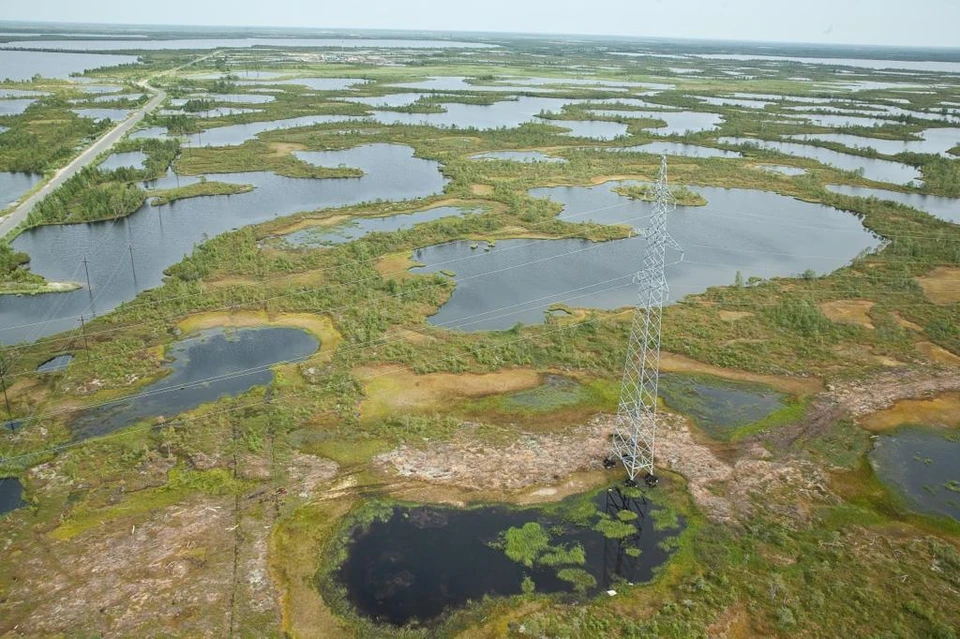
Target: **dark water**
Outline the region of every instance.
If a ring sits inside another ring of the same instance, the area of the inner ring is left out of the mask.
[[[320,246],[346,243],[363,237],[371,233],[378,232],[386,233],[413,228],[416,224],[425,223],[447,217],[461,217],[473,210],[456,207],[439,207],[410,214],[402,214],[383,217],[354,219],[338,227],[309,228],[286,235],[283,239],[292,246]]]
[[[857,187],[842,185],[826,185],[826,190],[845,195],[867,198],[875,198],[897,202],[928,213],[942,220],[960,224],[960,198],[952,198],[912,193],[906,193],[863,187]]]
[[[637,293],[632,279],[644,259],[645,239],[636,236],[626,239],[597,243],[576,239],[550,240],[502,240],[490,252],[472,250],[470,241],[451,242],[414,251],[414,260],[427,265],[412,272],[454,271],[457,285],[449,301],[429,321],[433,325],[468,331],[507,329],[519,322],[531,324],[543,322],[545,309],[553,304],[608,309],[634,305]],[[826,274],[845,265],[860,253],[877,247],[878,241],[855,217],[828,207],[803,202],[767,192],[701,187],[692,187],[710,202],[706,207],[678,207],[668,218],[668,228],[686,252],[684,261],[666,268],[672,301],[716,285],[732,285],[739,269],[744,277],[795,276],[809,269]],[[612,192],[619,182],[595,187],[561,187],[532,190],[533,197],[547,197],[565,205],[560,219],[644,227],[652,209],[651,203],[630,200]],[[679,259],[679,255],[669,255],[668,264]]]
[[[659,395],[668,407],[693,419],[696,425],[714,437],[722,438],[738,428],[761,420],[784,406],[785,395],[761,385],[741,383],[721,379],[667,373],[660,376]]]
[[[213,329],[201,332],[176,343],[167,351],[167,358],[173,358],[171,374],[141,390],[134,396],[80,412],[69,426],[76,441],[107,434],[147,419],[162,416],[169,418],[224,396],[236,396],[254,387],[269,384],[273,379],[272,364],[303,360],[317,351],[320,342],[314,337],[298,328],[266,328],[233,330]]]
[[[0,516],[10,512],[22,506],[23,502],[22,495],[23,491],[23,487],[19,479],[11,477],[0,477]]]
[[[40,174],[16,172],[0,172],[0,211],[15,202],[41,180],[43,176]]]
[[[562,163],[568,161],[563,158],[550,156],[540,152],[534,151],[501,151],[499,152],[493,152],[483,153],[471,156],[473,159],[490,160],[504,160],[525,163],[541,162]]]
[[[232,229],[293,213],[377,200],[408,200],[441,193],[446,183],[436,162],[414,158],[408,146],[377,144],[314,156],[317,161],[332,167],[342,164],[365,171],[362,178],[312,180],[287,178],[264,172],[216,175],[218,181],[256,185],[252,192],[234,195],[193,198],[158,207],[144,206],[129,217],[118,221],[38,227],[19,236],[12,246],[31,255],[31,270],[55,281],[86,282],[81,260],[87,256],[93,296],[85,288],[74,292],[20,297],[0,296],[0,343],[28,341],[77,327],[79,314],[105,313],[144,290],[161,284],[163,270],[182,259],[198,242]],[[135,274],[130,267],[129,244],[133,244]]]
[[[377,521],[364,530],[355,530],[347,559],[339,571],[339,580],[346,586],[348,599],[358,612],[378,622],[400,626],[419,622],[428,624],[444,613],[486,596],[508,596],[520,594],[523,578],[530,577],[539,593],[574,593],[571,584],[558,578],[557,571],[570,565],[552,567],[535,563],[532,568],[511,560],[501,549],[489,547],[509,528],[518,528],[529,522],[537,522],[547,531],[560,527],[551,540],[551,545],[582,546],[587,561],[578,567],[593,576],[597,584],[586,591],[588,595],[619,586],[621,580],[633,583],[650,581],[656,568],[667,561],[670,553],[657,545],[667,537],[678,534],[678,529],[656,531],[649,517],[654,507],[643,499],[625,498],[617,489],[600,492],[594,503],[598,512],[579,526],[537,509],[513,510],[496,506],[467,510],[427,506],[395,509],[387,521]],[[602,511],[615,519],[619,510],[629,510],[639,515],[632,523],[635,531],[623,540],[611,539],[592,529]],[[626,554],[628,547],[641,550],[638,558]]]
[[[960,434],[957,430],[943,431],[913,426],[899,428],[891,433],[881,435],[869,457],[880,480],[895,493],[906,500],[913,509],[926,514],[951,517],[960,522]]]
[[[604,151],[619,152],[648,153],[649,154],[682,156],[698,158],[742,158],[742,153],[695,145],[669,142],[654,142],[641,145],[625,147],[604,147]]]
[[[899,184],[905,184],[922,181],[922,176],[918,170],[911,166],[893,161],[873,159],[837,152],[823,148],[799,143],[775,142],[746,138],[718,138],[719,143],[732,145],[747,144],[778,151],[784,154],[810,158],[843,170],[854,171],[862,170],[864,177],[871,180]]]
[[[16,51],[0,50],[0,80],[7,79],[16,81],[29,80],[37,73],[46,78],[55,78],[66,79],[72,74],[102,67],[136,63],[136,56],[76,53],[59,53],[35,51]]]
[[[143,168],[144,164],[148,157],[143,151],[131,151],[111,154],[98,167],[103,170],[113,170],[119,168],[131,168],[138,169]]]
[[[66,369],[69,364],[73,359],[73,355],[67,354],[61,354],[43,363],[37,368],[37,372],[42,373],[48,373],[61,371]]]

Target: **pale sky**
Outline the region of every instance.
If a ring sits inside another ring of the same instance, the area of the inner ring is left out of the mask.
[[[960,0],[485,0],[164,0],[160,3],[129,0],[1,0],[0,20],[11,20],[241,26],[275,26],[552,33],[772,41],[960,47]]]

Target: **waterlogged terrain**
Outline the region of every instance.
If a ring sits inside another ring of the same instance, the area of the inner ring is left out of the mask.
[[[518,322],[532,324],[543,322],[545,310],[554,304],[609,309],[633,305],[637,293],[631,279],[643,261],[646,240],[638,236],[600,243],[577,239],[537,240],[501,240],[489,251],[478,251],[475,242],[457,241],[416,250],[413,258],[423,265],[412,272],[454,272],[456,287],[450,300],[429,321],[437,326],[468,331],[508,329]],[[879,241],[852,216],[830,208],[764,192],[733,189],[694,187],[709,203],[704,207],[678,207],[667,222],[672,234],[691,256],[680,262],[680,254],[668,257],[672,300],[715,286],[733,284],[738,271],[745,277],[795,276],[807,270],[826,274],[842,266],[862,252],[876,247]],[[591,222],[643,228],[652,209],[651,203],[631,200],[613,191],[623,182],[594,187],[559,187],[532,190],[532,196],[552,199],[564,205],[560,218],[570,222]]]
[[[0,517],[22,506],[23,502],[22,496],[23,492],[23,486],[18,478],[10,477],[0,477]]]
[[[956,431],[947,431],[912,426],[900,428],[890,433],[880,435],[870,456],[871,462],[880,480],[899,497],[907,502],[911,508],[930,515],[951,517],[960,522],[960,467],[956,462],[960,453],[960,438]]]
[[[649,581],[670,555],[666,538],[679,534],[684,523],[641,497],[627,497],[617,489],[603,490],[590,502],[581,498],[575,513],[565,511],[565,503],[548,510],[486,507],[463,510],[427,506],[390,508],[369,525],[356,529],[349,539],[348,556],[335,578],[346,588],[347,601],[360,613],[378,622],[399,626],[429,624],[445,613],[487,596],[512,596],[522,592],[594,594],[623,584]]]
[[[479,154],[472,156],[474,159],[487,160],[502,160],[525,163],[538,162],[545,162],[562,163],[567,161],[564,158],[556,157],[535,151],[501,151],[499,152],[491,152]]]
[[[69,424],[75,440],[104,435],[144,420],[159,417],[172,418],[181,413],[224,396],[236,396],[254,387],[268,384],[274,379],[271,367],[279,363],[300,362],[317,351],[319,343],[315,337],[298,329],[269,327],[231,331],[220,329],[207,330],[178,341],[169,348],[166,355],[172,360],[170,374],[144,388],[134,396],[81,411]]]
[[[914,193],[908,193],[863,187],[856,187],[844,185],[825,185],[827,190],[849,196],[867,198],[874,198],[896,202],[928,213],[945,221],[960,224],[960,198],[951,198]]]
[[[283,237],[284,241],[292,246],[313,247],[346,243],[358,239],[375,232],[387,233],[410,229],[418,224],[425,223],[448,217],[460,217],[472,211],[458,207],[438,207],[420,212],[373,218],[355,218],[346,223],[334,227],[318,228],[309,228],[291,233]]]
[[[217,175],[217,181],[256,186],[250,193],[187,199],[161,206],[145,205],[124,220],[34,228],[18,237],[12,246],[31,255],[31,270],[53,281],[86,282],[81,260],[87,258],[92,291],[84,289],[71,292],[23,297],[0,297],[0,344],[30,340],[78,327],[78,316],[105,313],[144,290],[161,284],[163,270],[183,258],[198,242],[235,228],[298,212],[376,200],[405,200],[437,194],[443,190],[445,181],[436,162],[414,158],[410,147],[380,144],[363,146],[344,151],[314,154],[309,157],[325,167],[343,165],[361,169],[365,176],[358,178],[316,180],[287,178],[268,173],[246,173]],[[130,245],[136,270],[130,268]]]
[[[668,407],[693,419],[695,424],[714,438],[726,439],[738,429],[760,421],[786,406],[785,395],[762,385],[731,381],[713,377],[675,374],[662,374],[658,389],[660,396]]]
[[[834,151],[816,146],[796,143],[778,142],[747,138],[720,137],[717,141],[722,144],[754,146],[758,148],[773,150],[788,155],[810,158],[831,166],[848,171],[862,172],[863,176],[874,181],[898,184],[920,183],[922,176],[918,170],[908,165],[887,160],[872,159]]]
[[[667,142],[654,142],[646,144],[624,147],[604,147],[603,150],[617,152],[644,153],[658,155],[668,155],[701,158],[742,158],[742,153],[690,144]]]

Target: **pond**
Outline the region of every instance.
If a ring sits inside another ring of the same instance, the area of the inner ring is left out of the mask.
[[[11,477],[0,477],[0,516],[13,511],[23,506],[23,486],[18,478]]]
[[[46,78],[67,79],[73,74],[97,68],[136,63],[138,57],[126,55],[85,54],[81,53],[58,53],[38,51],[22,51],[0,50],[0,80],[5,79],[16,81],[30,80],[36,73]]]
[[[741,98],[715,97],[713,96],[693,96],[697,99],[707,104],[718,106],[729,106],[753,109],[765,109],[766,106],[776,104],[776,102]]]
[[[296,78],[294,79],[268,83],[271,85],[297,85],[306,87],[313,90],[322,91],[339,91],[350,90],[356,87],[367,83],[367,80],[352,78]]]
[[[653,579],[656,569],[666,563],[685,522],[642,497],[627,496],[618,489],[603,490],[591,500],[588,496],[567,500],[551,508],[514,509],[492,506],[462,510],[437,506],[393,507],[382,511],[374,522],[349,533],[347,558],[332,578],[346,589],[347,599],[357,612],[377,622],[396,626],[435,625],[443,614],[490,596],[513,596],[525,591],[589,595]]]
[[[830,166],[849,171],[862,171],[864,177],[871,180],[899,184],[908,184],[922,181],[922,174],[912,166],[896,162],[862,157],[804,144],[761,140],[751,138],[721,137],[716,141],[721,144],[754,146],[758,148],[773,150],[784,154],[810,158]]]
[[[19,235],[12,246],[31,255],[31,270],[53,281],[85,281],[81,260],[87,256],[94,297],[86,290],[24,297],[0,296],[0,344],[35,339],[77,327],[79,314],[103,313],[161,283],[164,270],[192,251],[197,243],[228,230],[298,212],[383,200],[408,200],[442,193],[445,181],[436,162],[414,158],[411,147],[376,143],[320,156],[326,167],[343,165],[364,170],[364,177],[320,180],[287,178],[264,172],[216,175],[215,180],[256,186],[253,191],[241,194],[193,198],[155,207],[145,205],[132,215],[117,221],[37,227]],[[135,274],[130,267],[129,245],[133,246]],[[176,175],[164,179],[175,181]]]
[[[0,101],[0,116],[13,115],[17,115],[21,114],[31,105],[36,101],[33,99],[4,99]]]
[[[641,145],[625,147],[605,147],[601,150],[617,152],[644,153],[658,155],[664,155],[683,156],[697,158],[742,158],[742,153],[690,144],[667,142],[654,142]]]
[[[0,172],[0,210],[1,210],[19,200],[25,193],[31,189],[43,178],[42,174],[17,172]]]
[[[872,198],[897,202],[925,212],[945,221],[960,224],[960,199],[914,193],[906,193],[863,187],[858,187],[843,185],[826,185],[826,189],[832,192],[855,197]]]
[[[250,93],[248,94],[205,94],[195,95],[185,98],[177,98],[169,100],[170,105],[179,107],[183,106],[192,100],[204,100],[213,102],[259,104],[271,102],[277,98],[274,95],[261,93]]]
[[[61,354],[42,363],[36,369],[38,373],[47,373],[58,372],[66,369],[73,358],[73,355],[67,354]]]
[[[784,165],[760,165],[756,168],[765,171],[773,172],[788,176],[797,176],[804,175],[808,172],[802,168]]]
[[[619,122],[601,121],[586,121],[554,120],[544,119],[546,123],[570,130],[565,135],[572,137],[608,141],[628,135],[628,125]]]
[[[641,267],[646,241],[639,236],[599,243],[578,239],[538,240],[500,240],[488,251],[476,251],[476,243],[461,240],[414,250],[413,259],[425,265],[411,270],[415,273],[455,272],[456,287],[449,301],[429,321],[432,325],[467,331],[508,329],[519,322],[528,324],[544,322],[544,310],[554,304],[609,309],[634,305],[637,294],[632,275]],[[687,253],[683,262],[668,267],[668,279],[674,300],[716,285],[732,285],[739,270],[744,277],[795,276],[809,269],[825,274],[843,266],[863,251],[875,249],[879,242],[854,216],[820,205],[808,203],[767,192],[701,187],[690,187],[709,201],[706,207],[678,207],[668,220],[668,228]],[[595,187],[563,187],[536,189],[530,195],[551,199],[565,205],[559,218],[571,222],[591,221],[603,224],[623,224],[642,229],[651,213],[653,204],[627,199],[613,190],[629,183],[612,183]]]
[[[425,223],[448,217],[461,217],[476,210],[457,207],[439,207],[418,212],[381,217],[355,218],[346,223],[333,227],[313,227],[291,233],[283,237],[284,241],[292,246],[305,247],[315,247],[345,243],[358,239],[375,232],[382,232],[386,233],[410,229],[418,224]]]
[[[420,93],[396,93],[382,96],[368,97],[339,97],[333,98],[339,101],[352,102],[380,108],[397,108],[409,106],[420,100],[426,94]]]
[[[97,167],[102,170],[109,171],[122,168],[142,169],[148,157],[143,151],[131,151],[111,154]]]
[[[563,163],[568,161],[564,158],[556,157],[535,151],[499,151],[478,154],[470,156],[472,159],[485,160],[502,160],[514,162],[527,163],[545,162],[552,163]]]
[[[716,130],[724,120],[721,114],[686,111],[633,111],[611,110],[593,110],[590,112],[597,116],[625,118],[640,118],[661,120],[665,122],[665,126],[651,127],[648,132],[658,135],[664,135],[683,134],[687,132],[698,132]]]
[[[144,420],[162,416],[169,419],[184,412],[226,396],[235,397],[254,387],[271,384],[274,376],[271,367],[278,364],[302,361],[316,352],[319,347],[317,338],[299,329],[271,327],[237,330],[209,329],[180,340],[167,349],[166,358],[174,360],[169,364],[170,374],[143,388],[135,395],[79,411],[70,424],[70,429],[75,441],[105,435]]]
[[[763,385],[732,381],[710,376],[664,373],[660,375],[659,396],[669,408],[691,418],[696,425],[712,437],[719,439],[727,439],[738,429],[761,420],[786,406],[787,396]]]
[[[17,98],[37,98],[49,95],[51,93],[31,90],[8,89],[0,88],[0,99]]]
[[[516,100],[506,100],[497,102],[491,105],[478,105],[454,103],[444,103],[445,112],[428,114],[389,112],[385,111],[374,111],[373,116],[376,121],[385,124],[403,124],[442,127],[476,128],[480,129],[513,128],[526,122],[539,121],[536,116],[542,112],[558,112],[566,105],[578,101],[541,97],[521,97]]]
[[[960,465],[956,464],[960,456],[960,433],[916,426],[903,426],[891,432],[880,435],[869,457],[872,465],[881,482],[912,508],[925,514],[950,517],[960,522]]]
[[[365,119],[357,116],[335,115],[310,115],[280,120],[254,122],[211,128],[205,131],[180,138],[185,145],[198,147],[207,146],[215,147],[240,145],[266,131],[311,126],[321,124],[357,122]]]
[[[125,109],[95,108],[86,108],[84,109],[73,109],[74,113],[81,117],[97,120],[107,119],[119,122],[129,117],[130,111]]]
[[[942,128],[930,128],[916,134],[924,139],[917,141],[909,141],[880,139],[849,134],[830,134],[826,133],[812,134],[803,134],[783,136],[787,139],[833,142],[853,148],[871,148],[882,154],[893,155],[904,152],[936,154],[950,158],[955,158],[947,152],[955,146],[960,145],[960,128],[944,127]]]

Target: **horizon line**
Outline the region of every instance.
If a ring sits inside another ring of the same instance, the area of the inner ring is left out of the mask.
[[[514,31],[485,31],[450,29],[404,29],[373,27],[346,27],[290,26],[274,25],[210,24],[103,22],[52,21],[44,20],[23,20],[0,18],[0,24],[55,25],[123,27],[146,28],[192,28],[315,31],[357,31],[420,34],[452,34],[498,36],[568,37],[633,40],[744,44],[765,44],[836,47],[868,47],[880,49],[913,49],[923,51],[939,50],[960,52],[960,46],[932,45],[899,45],[852,42],[775,41],[771,40],[710,38],[696,37],[582,33]],[[24,34],[31,36],[40,36],[44,34]],[[13,45],[16,40],[6,41]]]

